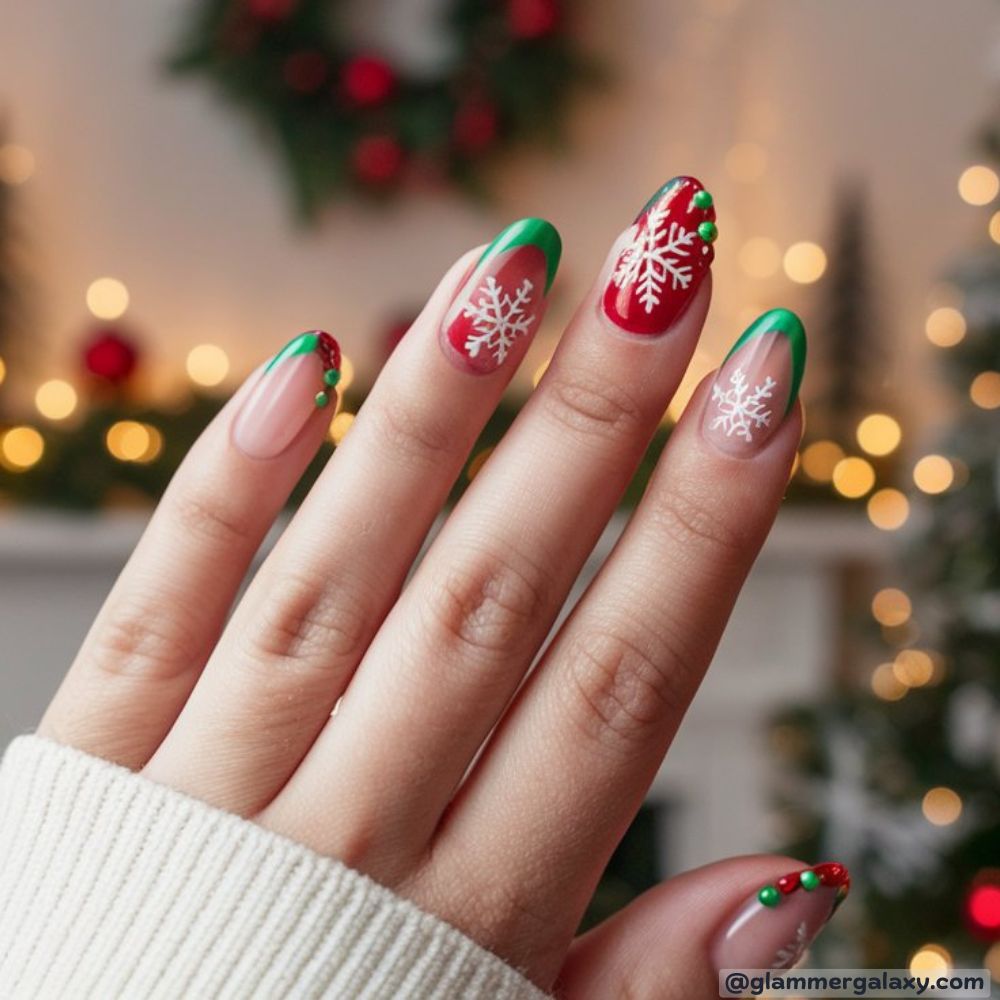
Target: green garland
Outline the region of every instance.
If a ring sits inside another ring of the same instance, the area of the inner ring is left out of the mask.
[[[336,196],[354,193],[381,198],[404,189],[445,182],[479,192],[481,167],[496,153],[523,137],[557,138],[567,97],[593,70],[564,30],[567,0],[453,0],[447,7],[445,28],[451,32],[457,56],[435,79],[409,77],[375,52],[356,51],[336,20],[345,0],[197,0],[188,27],[169,65],[177,72],[206,75],[231,100],[254,117],[267,139],[276,143],[288,172],[299,217],[314,221],[322,207]]]

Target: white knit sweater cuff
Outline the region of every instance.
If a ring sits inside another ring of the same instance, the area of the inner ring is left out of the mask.
[[[341,864],[238,817],[213,808],[120,767],[33,735],[12,742],[0,767],[0,981],[4,997],[253,998],[488,998],[500,1000],[540,1000],[545,996],[522,975],[452,927]]]

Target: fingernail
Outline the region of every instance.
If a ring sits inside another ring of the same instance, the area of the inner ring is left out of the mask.
[[[487,373],[497,370],[514,352],[522,357],[523,350],[538,326],[546,297],[556,273],[561,253],[561,241],[557,230],[544,219],[526,218],[507,226],[487,248],[452,303],[442,327],[442,344],[447,356],[464,369],[476,373]]]
[[[849,873],[844,866],[836,863],[825,863],[789,874],[761,888],[739,909],[731,922],[722,930],[713,947],[713,959],[717,969],[789,968],[795,965],[847,895],[850,885]]]
[[[806,336],[802,321],[792,312],[785,309],[775,309],[761,315],[737,340],[717,373],[703,417],[702,433],[719,448],[735,455],[748,456],[757,452],[778,428],[797,398],[806,360]]]
[[[602,299],[605,314],[619,328],[638,335],[655,336],[671,328],[690,303],[714,259],[713,244],[718,234],[713,198],[697,179],[690,177],[675,177],[660,188],[646,204],[627,233],[627,239],[615,262]]]
[[[269,458],[277,456],[292,443],[317,407],[327,407],[336,398],[335,388],[340,379],[341,353],[337,342],[328,332],[314,330],[299,335],[292,340],[269,362],[245,401],[234,423],[233,440],[244,453],[253,458]]]

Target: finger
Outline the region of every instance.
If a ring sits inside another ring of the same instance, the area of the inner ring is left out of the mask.
[[[697,235],[697,223],[713,213],[694,204],[706,193],[694,179],[680,178],[665,186],[610,253],[602,277],[580,307],[535,394],[451,517],[370,648],[341,709],[265,819],[296,837],[319,835],[317,847],[362,865],[379,879],[392,880],[421,853],[468,765],[525,674],[579,570],[619,500],[663,414],[694,350],[709,303],[710,283],[679,282],[676,294],[667,280],[659,305],[645,303],[634,290],[642,276],[623,277],[628,256],[657,233],[677,248],[677,261],[696,260],[699,279],[707,274],[712,245]],[[308,809],[316,818],[317,831],[302,831],[295,825]],[[378,835],[359,839],[357,829],[369,829],[377,816]]]
[[[470,449],[528,347],[544,311],[545,296],[558,264],[559,238],[552,225],[540,220],[524,220],[506,228],[484,253],[466,256],[451,270],[392,355],[343,442],[240,603],[201,680],[169,736],[146,770],[149,775],[223,808],[246,815],[261,809],[282,787],[321,729],[401,586]],[[491,311],[509,300],[510,324],[500,330]]]
[[[782,857],[762,856],[729,859],[683,874],[648,891],[620,912],[574,941],[557,981],[555,994],[568,1000],[603,1000],[608,997],[683,998],[690,1000],[712,1000],[720,995],[719,971],[723,969],[785,969],[797,964],[848,893],[850,879],[842,865],[826,864],[812,868]],[[774,903],[768,888],[777,895]]]
[[[314,402],[317,392],[334,393],[324,381],[324,373],[339,370],[339,349],[330,335],[315,331],[297,337],[265,368],[254,373],[206,429],[181,464],[138,545],[108,597],[69,672],[40,724],[39,733],[132,768],[141,767],[151,756],[175,720],[219,634],[238,587],[258,546],[321,442],[330,417]]]
[[[446,873],[453,864],[464,874],[446,874],[448,879],[478,877],[495,883],[486,892],[517,892],[524,908],[541,915],[546,929],[527,941],[505,941],[509,928],[479,928],[483,938],[526,967],[549,960],[568,942],[605,864],[643,798],[711,658],[744,579],[770,527],[785,487],[800,434],[801,416],[794,399],[804,360],[804,334],[794,315],[778,309],[762,317],[740,340],[711,385],[701,385],[667,445],[643,501],[612,555],[555,640],[467,781],[435,845],[435,866]],[[748,387],[737,413],[732,392]]]

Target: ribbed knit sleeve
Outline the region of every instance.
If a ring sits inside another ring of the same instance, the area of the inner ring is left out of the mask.
[[[285,998],[489,998],[493,1000],[541,1000],[546,996],[511,967],[450,926],[349,868],[243,819],[211,807],[115,765],[32,735],[12,742],[0,767],[0,996],[7,998]]]

